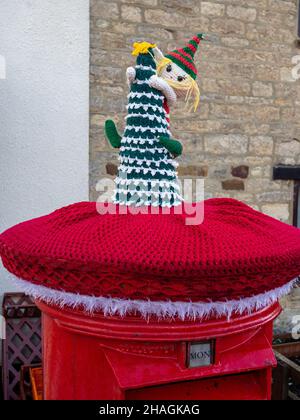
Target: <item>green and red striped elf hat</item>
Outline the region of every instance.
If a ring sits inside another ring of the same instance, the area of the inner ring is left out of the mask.
[[[170,52],[165,56],[178,65],[182,69],[194,79],[196,79],[197,75],[197,70],[194,63],[194,56],[202,39],[205,39],[205,35],[203,33],[199,33],[190,40],[184,48],[178,49]]]

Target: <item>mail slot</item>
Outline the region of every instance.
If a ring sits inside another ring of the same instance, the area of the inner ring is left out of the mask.
[[[178,383],[127,391],[126,394],[126,399],[138,400],[151,399],[156,400],[163,399],[162,394],[166,398],[170,395],[170,399],[183,400],[226,400],[230,399],[239,400],[266,400],[269,398],[268,389],[268,377],[263,370],[258,370],[253,372],[241,374],[203,379],[194,381],[178,382]]]
[[[229,320],[224,318],[201,321],[158,320],[154,319],[146,320],[136,317],[105,317],[100,314],[91,316],[77,310],[57,308],[37,301],[43,315],[43,332],[44,397],[49,400],[62,399],[147,399],[250,399],[265,400],[270,399],[271,387],[271,371],[276,362],[272,349],[272,326],[281,309],[278,303],[250,315],[234,316]]]

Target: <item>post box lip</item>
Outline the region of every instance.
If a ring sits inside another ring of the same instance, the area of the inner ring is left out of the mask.
[[[135,341],[140,341],[161,342],[162,338],[166,342],[173,342],[184,339],[184,341],[192,341],[207,340],[242,332],[265,324],[275,319],[281,312],[281,307],[278,302],[251,314],[244,315],[230,319],[219,319],[198,321],[164,320],[159,321],[155,320],[144,320],[138,317],[115,317],[117,316],[106,317],[101,314],[97,314],[89,315],[83,312],[66,308],[57,307],[38,300],[36,302],[43,315],[54,319],[60,327],[70,332],[92,337],[100,337],[110,339],[123,339]]]

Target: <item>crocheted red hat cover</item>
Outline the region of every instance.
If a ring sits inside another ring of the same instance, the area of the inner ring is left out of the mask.
[[[204,223],[188,227],[185,222],[185,215],[175,215],[172,208],[170,215],[117,215],[99,215],[93,202],[83,202],[60,209],[48,215],[22,223],[7,230],[0,237],[0,253],[5,267],[19,278],[53,289],[87,295],[137,299],[184,301],[215,301],[248,297],[262,293],[284,285],[300,273],[300,231],[254,210],[248,206],[232,199],[211,199],[206,201]]]

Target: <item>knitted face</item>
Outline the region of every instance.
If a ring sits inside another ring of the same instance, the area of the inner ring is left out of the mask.
[[[169,62],[164,65],[161,70],[159,76],[161,77],[169,83],[172,84],[177,96],[180,97],[185,97],[186,93],[188,89],[187,86],[187,82],[189,82],[189,80],[190,76],[175,63],[173,62]]]
[[[191,109],[196,110],[199,102],[200,94],[198,86],[195,80],[185,71],[174,62],[170,59],[165,57],[161,51],[156,47],[153,50],[154,55],[157,66],[157,70],[158,76],[162,77],[173,89],[175,91],[177,98],[184,98],[188,105],[189,102],[194,99]]]

